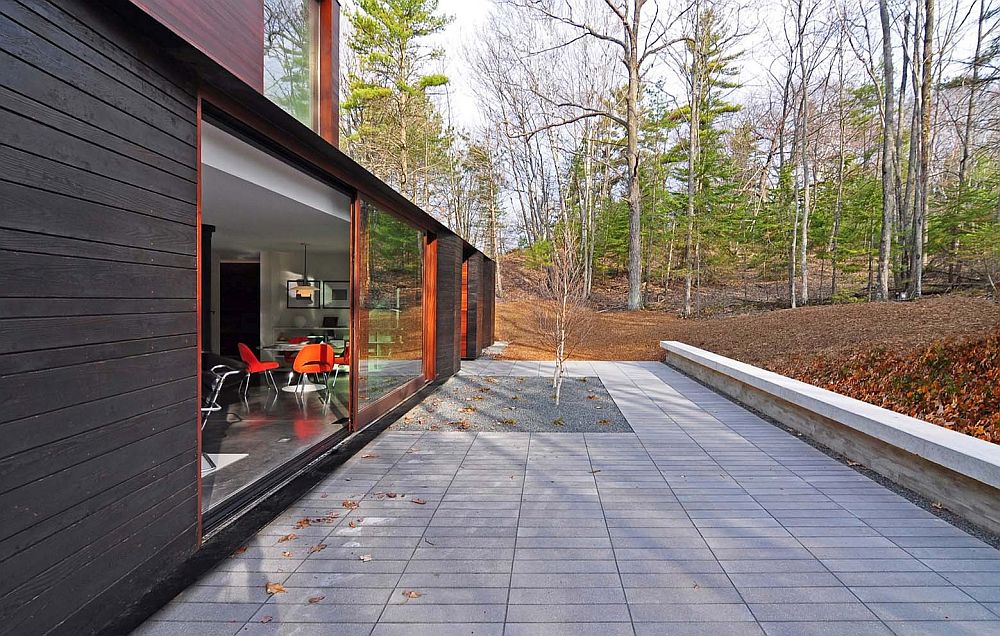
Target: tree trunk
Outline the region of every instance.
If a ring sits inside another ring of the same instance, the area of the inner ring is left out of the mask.
[[[802,75],[801,93],[800,122],[801,129],[798,133],[800,145],[800,158],[803,190],[802,195],[800,251],[801,293],[802,305],[807,305],[809,301],[808,260],[808,235],[811,199],[810,194],[810,177],[808,159],[808,139],[809,111],[807,71],[805,59],[805,48],[800,30],[798,48],[800,71]]]
[[[685,253],[684,317],[689,317],[692,313],[692,278],[694,274],[694,244],[697,184],[697,172],[699,160],[700,140],[700,78],[701,70],[700,47],[700,26],[701,20],[700,7],[696,5],[695,25],[693,41],[690,74],[688,148],[687,167],[687,231]]]
[[[626,157],[628,164],[628,200],[630,212],[629,227],[629,242],[628,265],[629,273],[628,310],[637,310],[642,308],[643,302],[641,291],[642,287],[641,223],[641,194],[639,180],[639,150],[638,146],[639,126],[639,86],[640,82],[637,44],[633,37],[629,43],[628,64],[627,115],[627,148]]]
[[[915,299],[922,296],[924,241],[929,195],[930,156],[932,151],[930,144],[931,126],[931,103],[934,20],[934,0],[925,0],[924,38],[922,56],[920,143],[918,187],[919,195],[913,221],[913,239],[911,255],[911,297]]]
[[[894,104],[892,44],[887,0],[880,0],[879,4],[882,33],[884,100],[884,107],[882,132],[882,195],[883,209],[879,248],[876,299],[885,301],[889,299],[889,286],[892,228],[894,214],[895,194],[893,190],[894,181],[892,135],[894,127]]]

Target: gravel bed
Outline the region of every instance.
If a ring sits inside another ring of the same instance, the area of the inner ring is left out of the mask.
[[[390,430],[486,431],[572,433],[625,433],[633,431],[599,379],[594,377],[564,379],[559,406],[555,404],[551,379],[532,377],[505,377],[458,375],[449,379],[423,401],[390,426]]]

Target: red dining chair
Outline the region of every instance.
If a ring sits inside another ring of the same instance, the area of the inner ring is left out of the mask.
[[[334,378],[332,387],[335,387],[341,366],[345,366],[349,368],[350,364],[350,353],[349,344],[347,344],[340,355],[335,355],[333,361],[335,369],[334,370]]]
[[[278,388],[271,372],[280,366],[278,362],[271,361],[263,362],[259,360],[249,346],[243,343],[238,343],[238,347],[241,359],[247,366],[247,374],[244,380],[243,395],[247,396],[251,375],[259,373],[263,374],[270,388],[278,392]]]
[[[293,365],[293,371],[300,374],[296,386],[296,393],[304,392],[305,382],[310,374],[320,375],[324,376],[323,389],[328,391],[329,385],[329,372],[334,370],[336,366],[334,360],[336,356],[334,349],[328,344],[324,343],[306,345],[296,356]]]

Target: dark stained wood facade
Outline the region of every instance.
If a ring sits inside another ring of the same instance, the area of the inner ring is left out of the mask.
[[[461,306],[463,241],[455,235],[442,235],[437,240],[437,277],[438,291],[436,320],[438,332],[436,351],[436,378],[444,378],[454,374],[459,370],[461,362]]]
[[[181,561],[197,549],[197,434],[196,103],[194,82],[160,61],[155,48],[133,36],[123,21],[94,3],[30,1],[0,4],[0,200],[4,201],[0,229],[0,501],[0,634],[84,633],[115,618],[121,607],[107,600],[135,596],[133,576],[151,583],[154,568]]]
[[[196,3],[147,0],[145,10],[165,23],[162,28],[127,2],[98,3],[87,0],[24,0],[0,3],[0,291],[0,567],[0,634],[90,634],[115,620],[123,610],[199,549],[199,267],[199,238],[197,137],[200,96],[215,92],[242,121],[319,169],[417,222],[434,235],[432,325],[431,373],[441,379],[459,370],[462,261],[475,262],[474,306],[488,308],[472,317],[476,354],[492,336],[492,264],[466,243],[256,93],[243,72],[207,58],[172,35],[176,25],[150,8],[186,5],[209,22],[220,5],[248,6],[248,0]]]
[[[264,45],[264,17],[262,0],[132,0],[135,4],[179,36],[258,91],[263,91],[264,81],[263,49]]]
[[[484,256],[478,252],[467,253],[464,265],[462,310],[465,315],[463,322],[463,336],[464,342],[462,358],[469,360],[478,358],[482,350],[486,345],[483,339],[484,304],[483,297]]]

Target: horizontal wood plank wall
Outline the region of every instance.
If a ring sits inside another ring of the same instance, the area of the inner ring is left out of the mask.
[[[260,92],[264,90],[264,27],[263,0],[131,0],[136,5],[242,80]]]
[[[440,234],[437,239],[438,246],[437,257],[437,290],[438,296],[436,308],[437,335],[436,362],[436,378],[440,379],[455,374],[460,368],[462,262],[462,242],[459,237],[449,234]]]
[[[194,85],[160,62],[163,53],[136,38],[128,25],[103,4],[83,0],[25,0],[0,3],[0,304],[0,548],[0,634],[90,633],[112,620],[167,570],[195,550],[197,514],[196,105]]]
[[[466,286],[467,290],[466,317],[466,329],[465,336],[466,342],[465,359],[475,359],[479,357],[481,350],[481,339],[480,328],[481,324],[479,302],[482,289],[481,281],[483,260],[481,254],[475,252],[466,259],[468,273]]]

